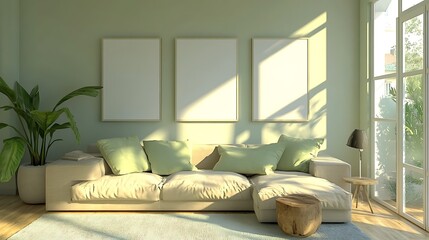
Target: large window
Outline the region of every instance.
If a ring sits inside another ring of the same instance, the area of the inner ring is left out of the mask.
[[[392,73],[396,73],[396,21],[398,10],[398,4],[397,0],[379,0],[374,5],[374,66],[374,76],[381,76]]]
[[[425,149],[428,129],[426,121],[427,115],[426,105],[428,92],[427,87],[428,78],[426,42],[429,0],[380,0],[370,1],[372,10],[371,21],[372,31],[370,37],[373,46],[370,51],[372,56],[370,77],[372,98],[372,115],[371,119],[373,176],[378,179],[378,184],[374,187],[373,195],[376,200],[413,222],[422,227],[428,229],[427,212],[428,201],[426,197],[429,176],[427,168],[428,157]]]
[[[391,207],[397,209],[397,194],[396,190],[397,186],[397,153],[396,149],[397,143],[397,53],[397,29],[396,22],[398,10],[398,1],[384,0],[376,1],[373,7],[373,24],[374,28],[373,43],[373,82],[372,86],[373,98],[373,146],[374,174],[379,183],[375,187],[374,196],[378,198]]]
[[[401,107],[401,153],[398,165],[402,167],[400,177],[402,181],[402,204],[399,210],[419,223],[424,223],[424,200],[423,195],[425,191],[424,177],[425,173],[424,167],[425,163],[424,141],[425,135],[424,118],[425,114],[424,105],[424,84],[425,79],[424,68],[424,12],[417,9],[400,18],[402,30],[401,35],[402,42],[401,47],[403,67],[401,69],[400,80],[402,88],[401,95],[402,100]]]

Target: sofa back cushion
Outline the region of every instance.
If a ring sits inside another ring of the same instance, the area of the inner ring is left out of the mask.
[[[220,156],[218,163],[214,166],[213,170],[220,171],[230,171],[243,174],[269,174],[273,172],[276,168],[279,160],[282,155],[285,148],[285,143],[273,143],[264,145],[244,147],[245,148],[221,145],[218,149]]]
[[[284,143],[286,147],[285,148],[283,153],[277,166],[277,170],[286,171],[298,171],[308,173],[309,169],[310,160],[317,156],[322,144],[323,144],[324,140],[323,138],[306,139],[302,138],[295,138],[284,135],[281,135],[278,141],[280,143]]]
[[[149,162],[137,137],[125,137],[123,138],[118,138],[102,139],[97,141],[97,145],[102,155],[108,164],[115,175],[121,175],[131,173],[136,173],[150,170],[150,166]]]
[[[220,156],[218,152],[218,144],[193,144],[192,147],[192,164],[193,164],[199,169],[204,169],[209,170],[213,169],[213,168],[219,160]],[[244,144],[230,144],[230,146],[243,147],[247,146]]]
[[[219,160],[220,156],[217,148],[219,144],[192,144],[192,153],[191,162],[196,168],[200,169],[211,170]],[[87,148],[86,152],[90,153],[96,156],[100,155],[100,152],[96,144],[89,144]],[[228,144],[231,146],[242,147],[246,147],[246,144]],[[112,172],[109,166],[106,163],[106,174],[110,174]],[[257,144],[251,146],[259,146]]]
[[[192,153],[190,144],[185,141],[172,141],[155,140],[151,141],[144,141],[143,143],[144,149],[151,165],[152,172],[156,174],[163,175],[169,175],[181,171],[189,171],[196,170],[194,165],[191,162]]]

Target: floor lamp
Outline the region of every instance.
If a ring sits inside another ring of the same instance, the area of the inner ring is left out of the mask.
[[[354,148],[359,150],[359,177],[363,177],[361,176],[362,154],[366,140],[366,136],[364,131],[359,129],[355,129],[350,136],[347,143],[347,146]]]

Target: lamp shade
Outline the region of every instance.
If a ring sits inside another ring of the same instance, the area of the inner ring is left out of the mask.
[[[358,149],[362,150],[364,147],[366,140],[366,136],[364,131],[359,129],[355,129],[350,136],[347,143],[347,146]]]

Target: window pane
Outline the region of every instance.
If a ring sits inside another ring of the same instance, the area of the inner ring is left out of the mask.
[[[396,119],[396,102],[397,96],[396,83],[396,79],[392,78],[388,79],[374,80],[374,103],[375,117],[378,118],[392,119]]]
[[[374,5],[374,75],[377,76],[396,72],[396,21],[398,9],[398,0],[379,0]]]
[[[424,123],[423,86],[422,75],[416,75],[404,78],[404,98],[403,107],[404,117],[403,115],[404,123],[403,129],[404,139],[404,162],[420,168],[423,168],[424,152]]]
[[[405,174],[404,188],[405,190],[405,212],[415,218],[421,222],[423,222],[423,195],[424,191],[423,186],[423,182],[424,178],[423,175],[406,169]]]
[[[374,149],[375,157],[374,155],[375,163],[375,178],[378,179],[378,183],[375,187],[375,196],[384,201],[388,204],[396,208],[396,188],[397,182],[396,178],[397,174],[396,161],[396,123],[388,121],[375,121],[375,138]]]
[[[403,23],[403,30],[404,32],[403,37],[404,67],[406,73],[413,70],[419,70],[423,68],[423,15],[420,15],[408,20]]]
[[[402,0],[402,11],[404,11],[413,6],[421,2],[423,2],[423,0]]]

